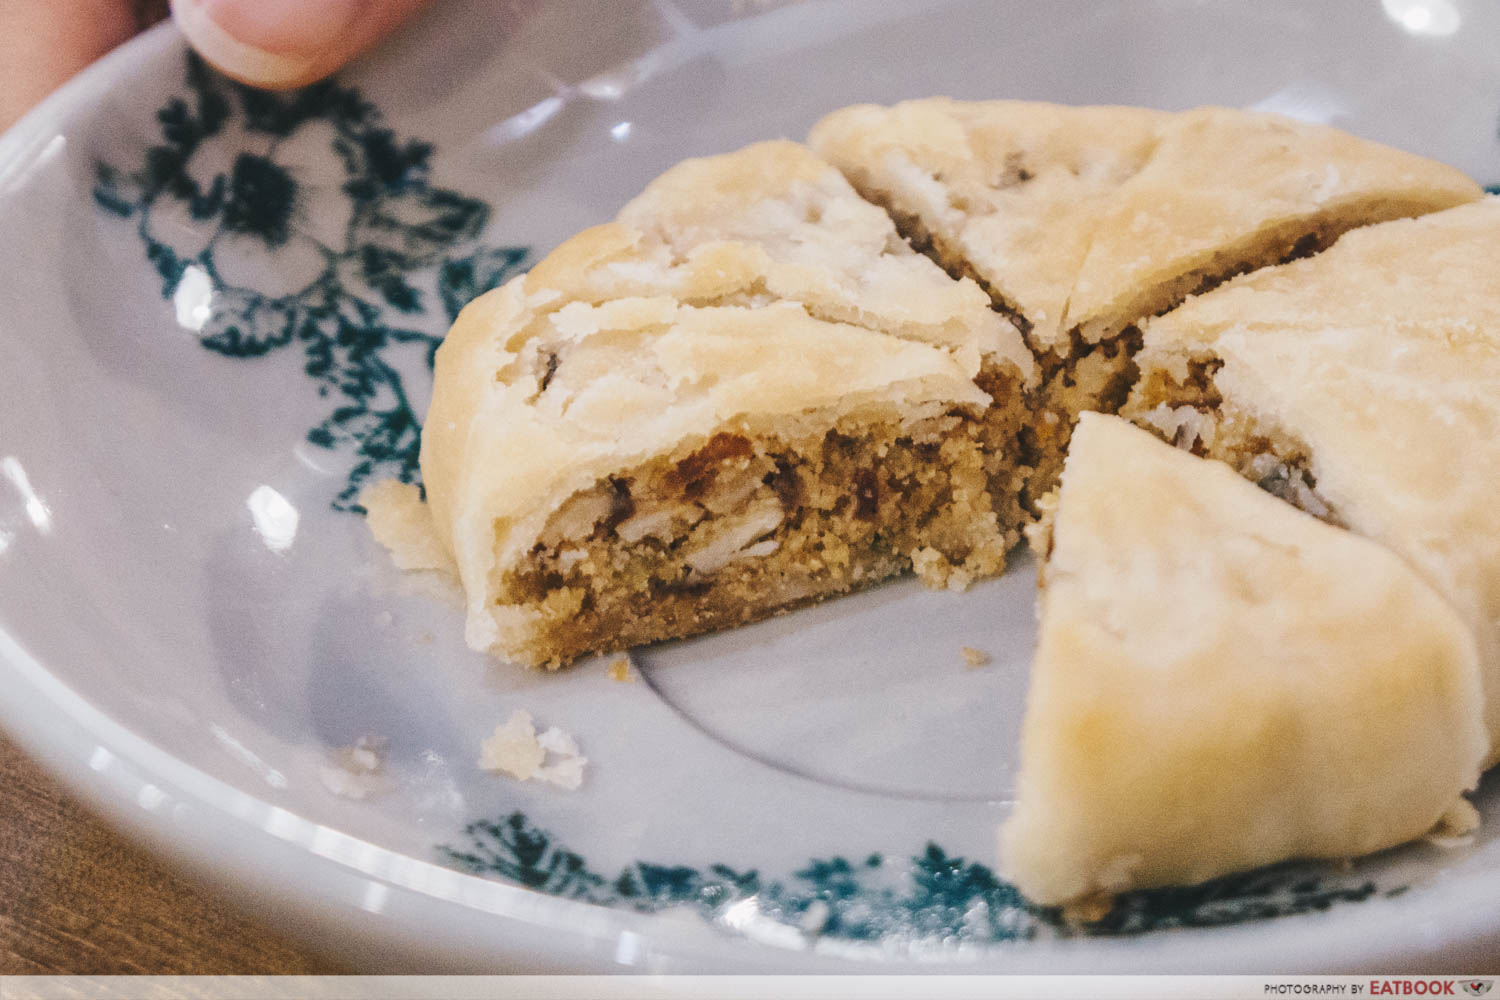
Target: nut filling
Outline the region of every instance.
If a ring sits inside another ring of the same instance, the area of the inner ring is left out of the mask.
[[[1026,401],[1034,416],[1018,427],[1023,471],[1017,502],[1034,518],[1041,498],[1057,486],[1071,435],[1081,411],[1120,412],[1141,374],[1134,360],[1144,341],[1138,323],[1173,310],[1190,296],[1200,295],[1236,277],[1269,265],[1284,264],[1323,252],[1358,221],[1328,222],[1314,228],[1294,225],[1279,233],[1264,234],[1253,244],[1229,254],[1209,268],[1190,271],[1155,289],[1141,299],[1139,319],[1117,330],[1093,330],[1088,338],[1079,326],[1068,331],[1066,348],[1041,346],[1032,335],[1033,324],[1016,305],[999,293],[959,250],[931,231],[918,216],[898,209],[887,192],[861,184],[860,193],[886,210],[898,232],[914,250],[926,255],[956,279],[971,278],[991,297],[993,307],[1014,323],[1033,350],[1041,370],[1041,384]],[[1240,469],[1271,491],[1323,518],[1328,509],[1312,491],[1310,474],[1303,468],[1293,473],[1294,458],[1284,458],[1284,471]]]
[[[1223,461],[1265,491],[1326,522],[1343,527],[1344,522],[1317,489],[1308,447],[1284,430],[1268,424],[1224,402],[1213,379],[1223,362],[1211,357],[1190,360],[1185,381],[1180,381],[1159,368],[1151,370],[1140,382],[1120,413],[1177,447],[1202,457]]]
[[[720,432],[685,458],[655,460],[572,497],[556,511],[526,563],[499,580],[497,604],[521,605],[539,616],[532,648],[534,662],[555,666],[588,653],[622,649],[647,641],[685,636],[759,619],[816,599],[866,586],[912,568],[928,585],[960,589],[976,578],[1002,571],[1005,551],[1017,540],[1023,515],[1016,504],[996,515],[986,440],[997,432],[994,422],[955,412],[903,427],[896,423],[837,425],[821,437],[790,442]]]

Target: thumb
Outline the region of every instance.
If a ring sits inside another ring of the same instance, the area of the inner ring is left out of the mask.
[[[325,77],[373,46],[416,11],[427,0],[171,0],[173,18],[191,45],[209,62],[226,75],[253,86],[274,89],[294,88]]]

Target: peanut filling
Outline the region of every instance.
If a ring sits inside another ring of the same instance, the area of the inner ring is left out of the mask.
[[[1150,369],[1142,378],[1121,414],[1158,434],[1163,439],[1198,456],[1222,461],[1269,493],[1328,523],[1343,526],[1335,510],[1317,491],[1307,446],[1283,429],[1267,423],[1223,400],[1214,378],[1222,363],[1217,358],[1201,357],[1188,362],[1185,380],[1179,380],[1162,369]]]
[[[858,425],[840,424],[821,436],[794,442],[720,432],[684,459],[658,459],[578,493],[556,511],[526,563],[502,576],[496,603],[525,606],[540,616],[530,646],[533,662],[555,666],[587,653],[609,651],[753,621],[813,600],[865,586],[910,569],[931,585],[957,588],[1003,569],[1005,552],[1017,539],[1022,515],[1016,506],[998,516],[992,498],[992,455],[984,442],[997,430],[992,422],[956,411],[904,427],[894,422]]]
[[[885,193],[862,186],[861,194],[887,210],[901,236],[915,249],[933,260],[955,278],[970,277],[990,295],[994,308],[1015,323],[1035,353],[1043,378],[1027,402],[1034,416],[1018,430],[1023,464],[1027,467],[1020,487],[1019,504],[1034,517],[1039,513],[1038,501],[1059,483],[1069,440],[1079,413],[1088,410],[1115,413],[1124,405],[1141,373],[1133,360],[1144,342],[1137,323],[1177,307],[1190,296],[1201,294],[1245,273],[1317,254],[1333,244],[1344,231],[1373,219],[1328,220],[1311,228],[1306,220],[1292,222],[1225,252],[1204,268],[1186,272],[1170,282],[1148,290],[1137,302],[1137,319],[1119,329],[1095,322],[1088,332],[1077,326],[1068,332],[1067,347],[1043,347],[1034,342],[1032,321],[978,272],[958,249],[928,229],[919,217],[899,210]],[[1307,478],[1306,471],[1281,473],[1267,469],[1261,478],[1274,483],[1280,475],[1289,483]],[[1309,495],[1310,488],[1289,488],[1288,498],[1301,497],[1315,507],[1321,502]]]

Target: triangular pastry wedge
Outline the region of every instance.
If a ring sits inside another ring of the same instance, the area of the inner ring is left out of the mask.
[[[1476,782],[1486,744],[1473,639],[1457,613],[1400,558],[1370,540],[1321,522],[1248,483],[1228,467],[1176,449],[1116,417],[1089,413],[1078,424],[1044,545],[1039,641],[1023,727],[1016,805],[1001,835],[1001,861],[1022,892],[1041,904],[1072,903],[1143,887],[1193,883],[1289,858],[1350,858],[1408,841],[1430,831]]]
[[[1325,254],[1237,279],[1146,325],[1141,379],[1126,410],[1132,418],[1201,453],[1216,457],[1314,513],[1375,539],[1399,554],[1448,597],[1474,630],[1484,670],[1491,738],[1500,738],[1500,288],[1500,199],[1491,199],[1410,221],[1393,222],[1348,234]]]
[[[1351,228],[1443,209],[1480,198],[1480,187],[1454,168],[1330,128],[1263,113],[1209,107],[1174,113],[1127,107],[1074,107],[1023,101],[962,102],[937,97],[884,107],[863,104],[833,112],[814,127],[808,142],[847,175],[863,195],[889,208],[904,233],[954,273],[973,276],[1022,327],[1044,370],[1043,405],[1059,416],[1056,424],[1036,427],[1039,472],[1030,492],[1044,492],[1056,476],[1072,419],[1083,409],[1113,410],[1122,402],[1131,377],[1130,356],[1139,343],[1138,323],[1234,275],[1321,250]]]
[[[1018,430],[1028,415],[1022,398],[1035,369],[1018,333],[973,282],[955,280],[900,239],[885,212],[859,198],[839,173],[798,144],[775,142],[676,166],[610,222],[570,238],[528,273],[468,305],[437,354],[434,399],[423,433],[422,468],[434,528],[454,559],[468,599],[467,634],[470,645],[522,663],[556,666],[578,656],[733,625],[912,569],[933,585],[957,586],[1000,569],[1025,515],[1015,498]]]
[[[846,173],[863,194],[887,206],[950,266],[975,276],[1027,324],[1034,347],[1065,352],[1073,330],[1084,343],[1098,343],[1228,276],[1326,246],[1351,227],[1448,208],[1481,196],[1474,181],[1451,167],[1334,129],[1269,114],[1211,107],[1176,113],[1129,107],[1071,106],[1019,101],[960,102],[936,97],[885,107],[864,105],[841,109],[824,118],[810,134],[811,147]]]

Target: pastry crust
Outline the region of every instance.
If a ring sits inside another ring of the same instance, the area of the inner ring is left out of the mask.
[[[1326,246],[1340,233],[1356,226],[1443,209],[1481,197],[1480,188],[1461,171],[1330,128],[1269,114],[1208,107],[1175,114],[1129,107],[1075,107],[1020,101],[961,102],[935,97],[884,107],[863,104],[831,113],[812,130],[810,145],[846,173],[864,195],[887,206],[951,268],[975,275],[1001,303],[1024,319],[1033,348],[1067,356],[1072,330],[1086,343],[1098,343],[1227,276]]]
[[[1025,319],[1034,346],[1052,346],[1064,332],[1069,295],[1088,255],[1097,220],[1113,195],[1148,163],[1167,114],[1147,109],[1118,107],[1072,107],[1025,101],[961,102],[938,97],[889,106],[857,105],[833,112],[818,123],[808,137],[811,146],[845,173],[864,195],[888,207],[909,234],[930,245],[944,264],[976,276],[1001,303]]]
[[[656,633],[541,639],[539,622],[575,615],[595,594],[523,600],[506,592],[506,575],[522,569],[552,536],[581,540],[613,531],[626,512],[590,511],[583,494],[606,492],[635,477],[666,481],[705,448],[744,471],[776,447],[804,447],[837,427],[844,434],[877,424],[898,444],[954,414],[956,425],[988,409],[994,399],[973,382],[983,372],[1008,384],[1018,422],[1022,387],[1034,379],[1033,363],[1017,332],[972,282],[955,281],[904,244],[883,212],[860,199],[836,171],[796,144],[774,141],[723,156],[682,163],[656,181],[613,222],[575,235],[525,275],[468,305],[437,354],[434,399],[423,435],[422,468],[432,515],[469,595],[467,636],[471,646],[524,662],[558,664],[589,650],[678,635],[765,614],[795,598],[770,594],[743,614],[691,615],[656,624]],[[989,504],[981,471],[977,495],[958,498],[972,513],[972,531],[948,553],[984,550],[983,571],[994,572],[1008,539]],[[773,525],[771,489],[749,482],[742,510],[713,512],[754,525]],[[729,540],[705,536],[711,554],[687,562],[696,575]],[[666,509],[633,540],[670,527],[674,514]],[[579,500],[571,526],[562,523],[570,498]]]
[[[1250,471],[1258,450],[1296,453],[1326,517],[1379,541],[1406,559],[1450,600],[1474,630],[1484,669],[1490,737],[1500,737],[1500,416],[1500,274],[1492,264],[1500,254],[1500,199],[1491,199],[1411,221],[1394,222],[1348,234],[1324,255],[1242,277],[1147,325],[1140,361],[1144,375],[1126,411],[1143,422],[1170,410],[1190,407],[1207,419],[1185,443]]]
[[[1056,904],[1143,887],[1191,883],[1289,858],[1348,858],[1389,847],[1426,834],[1476,781],[1486,745],[1476,658],[1470,633],[1454,610],[1398,557],[1374,543],[1295,510],[1240,478],[1225,465],[1192,457],[1115,417],[1085,413],[1073,438],[1044,567],[1040,635],[1023,731],[1016,807],[1002,834],[1002,860],[1022,891],[1037,903]]]

